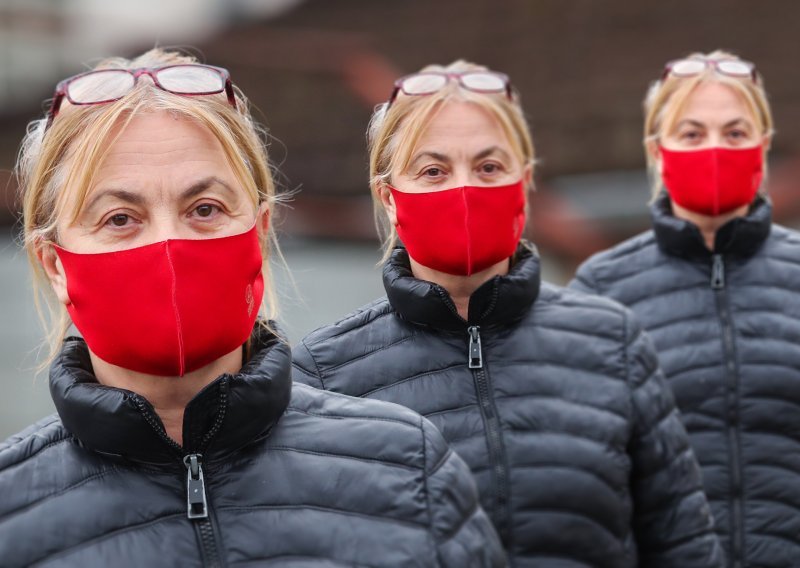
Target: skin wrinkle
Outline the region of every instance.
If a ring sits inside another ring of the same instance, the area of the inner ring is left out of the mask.
[[[405,171],[392,171],[391,178],[395,188],[411,193],[419,193],[468,186],[501,186],[523,180],[529,185],[533,167],[524,164],[522,157],[517,155],[498,121],[487,111],[476,104],[464,101],[453,101],[444,105],[431,121],[420,136],[417,153]],[[416,278],[436,283],[443,287],[451,297],[459,314],[465,321],[468,317],[469,299],[478,287],[493,277],[508,274],[509,260],[505,259],[478,273],[468,276],[450,275],[424,266],[410,258],[412,273]],[[387,184],[380,189],[381,200],[391,222],[397,226],[396,208]]]
[[[248,200],[246,190],[238,181],[219,141],[204,127],[161,110],[136,115],[115,139],[96,173],[87,204],[93,207],[93,220],[88,224],[87,209],[78,213],[81,222],[71,223],[65,214],[57,222],[63,248],[79,253],[107,252],[128,249],[172,239],[198,239],[230,236],[242,233],[251,228],[257,216],[266,215],[266,206],[258,209]],[[107,363],[90,351],[93,369],[100,383],[137,392],[151,403],[171,438],[182,445],[184,408],[197,392],[223,373],[236,373],[241,367],[243,348],[239,347],[204,367],[180,377],[150,376]],[[70,302],[63,267],[51,247],[42,256],[43,264],[59,300],[65,305]],[[124,216],[122,228],[108,221],[117,215]],[[209,205],[211,212],[208,216],[201,215],[198,208]]]
[[[770,141],[770,135],[759,135],[756,126],[756,118],[742,97],[729,86],[712,81],[700,84],[688,98],[682,110],[682,114],[671,131],[660,134],[660,143],[666,149],[676,151],[692,151],[715,147],[730,148],[750,148],[761,144],[768,148]],[[732,219],[746,216],[750,205],[745,205],[730,212],[715,216],[706,216],[686,209],[672,201],[673,212],[676,217],[691,222],[699,228],[707,248],[713,251],[715,238],[717,230]],[[659,158],[658,146],[653,142],[649,147],[649,151]]]

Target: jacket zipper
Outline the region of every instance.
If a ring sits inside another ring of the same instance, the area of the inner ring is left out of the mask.
[[[479,400],[480,408],[487,433],[487,443],[494,489],[492,519],[499,535],[506,548],[510,548],[512,540],[509,491],[509,477],[504,446],[502,438],[499,420],[490,387],[490,378],[483,364],[482,348],[479,326],[468,326],[468,367],[472,372]]]
[[[183,455],[182,462],[187,470],[187,518],[193,523],[201,549],[204,567],[217,568],[222,566],[210,514],[210,506],[208,502],[202,465],[202,453],[195,452],[184,455],[185,449],[170,438],[145,401],[142,397],[135,395],[134,399],[140,411],[150,425],[164,442],[168,445],[179,455]],[[220,385],[220,413],[211,429],[206,434],[201,442],[201,448],[205,448],[221,427],[227,405],[227,381],[223,380]]]
[[[715,253],[712,257],[712,268],[711,287],[714,291],[719,319],[721,324],[726,377],[726,405],[727,413],[726,422],[731,469],[731,492],[730,496],[731,518],[731,560],[733,568],[740,568],[743,564],[744,537],[741,456],[741,451],[738,433],[739,407],[739,398],[738,385],[739,381],[732,321],[725,283],[725,268],[723,256]]]

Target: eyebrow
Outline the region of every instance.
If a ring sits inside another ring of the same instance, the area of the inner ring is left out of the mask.
[[[131,204],[137,205],[141,205],[145,200],[140,194],[121,189],[108,189],[99,192],[91,198],[87,204],[83,209],[84,212],[88,212],[100,201],[108,197],[112,197]]]
[[[729,128],[738,124],[751,128],[752,126],[748,120],[744,118],[736,118],[724,124],[722,128]],[[689,124],[697,127],[704,128],[707,126],[703,123],[692,119],[685,119],[678,122],[675,128],[679,128],[685,124]]]
[[[506,158],[510,158],[509,157],[508,153],[501,148],[497,146],[492,146],[482,151],[475,155],[474,160],[479,160],[489,156],[495,153],[499,154]]]
[[[106,189],[99,192],[91,198],[87,204],[83,209],[84,212],[88,212],[102,200],[109,197],[118,199],[133,205],[141,205],[145,202],[145,198],[141,194],[122,189]],[[234,198],[236,193],[231,186],[221,179],[215,176],[209,176],[194,183],[180,194],[179,199],[184,200],[190,199],[202,193],[217,184]]]
[[[422,152],[413,158],[409,164],[409,168],[413,167],[416,163],[422,159],[422,158],[429,157],[437,161],[448,163],[450,162],[450,158],[443,154],[435,152]]]
[[[209,176],[194,183],[180,194],[180,200],[186,200],[194,197],[202,193],[215,185],[219,185],[227,193],[232,197],[236,197],[236,191],[228,184],[223,180],[215,176]]]
[[[435,152],[422,152],[413,159],[409,164],[409,168],[414,166],[419,160],[425,157],[429,157],[435,160],[447,163],[451,161],[449,157],[443,154]],[[497,153],[508,159],[509,155],[503,149],[498,146],[492,146],[477,153],[472,159],[472,161],[480,160],[493,154]]]

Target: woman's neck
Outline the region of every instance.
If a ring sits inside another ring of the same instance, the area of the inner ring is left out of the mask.
[[[102,360],[90,351],[90,355],[95,375],[100,384],[131,391],[141,395],[151,403],[162,422],[169,437],[183,446],[183,419],[185,408],[196,394],[222,374],[239,372],[242,365],[242,347],[238,347],[232,352],[201,368],[186,374],[182,377],[168,377],[145,374],[115,366]]]
[[[510,268],[510,259],[505,259],[482,271],[468,276],[454,275],[438,271],[417,263],[414,259],[410,258],[411,271],[415,278],[432,282],[441,286],[447,291],[454,303],[459,316],[465,320],[468,320],[469,303],[471,295],[484,283],[496,276],[501,276],[507,274]]]
[[[734,218],[743,217],[747,215],[749,208],[748,204],[732,211],[718,216],[708,216],[697,213],[684,208],[672,201],[672,210],[675,217],[685,220],[697,226],[709,251],[714,251],[716,233],[720,228]]]

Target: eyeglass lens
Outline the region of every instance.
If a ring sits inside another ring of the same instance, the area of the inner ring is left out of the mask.
[[[67,95],[70,101],[75,104],[95,103],[119,98],[131,91],[135,81],[133,75],[125,71],[111,70],[93,73],[79,77],[70,82],[68,86]]]
[[[506,87],[506,83],[504,78],[498,75],[491,73],[470,73],[461,75],[460,79],[463,85],[467,88],[475,91],[498,92],[504,91]]]
[[[737,76],[746,77],[752,75],[752,65],[747,62],[734,60],[726,60],[711,62],[700,59],[687,59],[674,62],[670,67],[670,71],[673,75],[680,76],[690,76],[702,73],[708,66],[713,64],[721,73],[733,76]]]
[[[157,71],[157,78],[163,88],[177,94],[197,94],[221,92],[225,87],[225,80],[219,72],[213,69],[204,67],[188,66],[177,66],[164,68]]]
[[[417,74],[405,79],[402,84],[402,90],[409,95],[417,95],[434,93],[444,87],[448,80],[447,75],[433,74]]]
[[[67,94],[70,101],[76,104],[89,104],[118,99],[130,92],[134,87],[136,79],[131,72],[123,70],[103,70],[92,73],[88,73],[69,82]],[[219,72],[213,69],[200,66],[183,65],[163,68],[156,71],[157,80],[165,90],[178,94],[206,94],[222,92],[225,87],[225,80]]]

